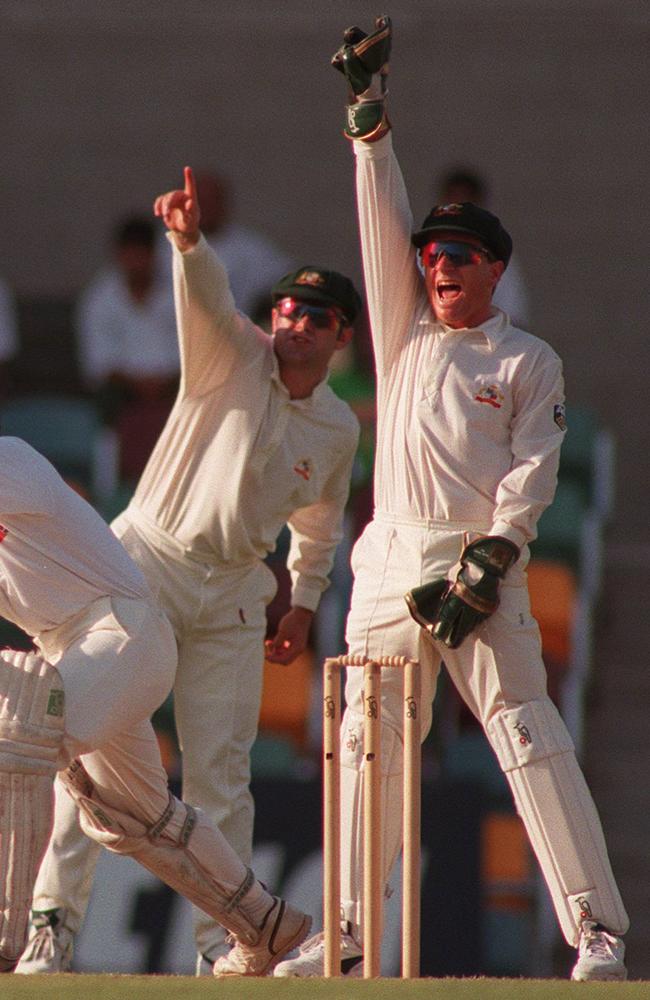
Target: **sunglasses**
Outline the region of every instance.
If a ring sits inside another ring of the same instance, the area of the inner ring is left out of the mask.
[[[320,306],[295,299],[291,297],[286,297],[276,302],[275,307],[281,317],[289,320],[294,323],[305,317],[313,327],[338,332],[345,326],[345,318],[335,307],[325,306]]]
[[[424,267],[434,267],[443,255],[447,257],[451,264],[457,267],[469,265],[477,265],[486,260],[494,260],[493,256],[484,248],[461,242],[445,241],[433,241],[425,245],[421,250],[421,260]]]

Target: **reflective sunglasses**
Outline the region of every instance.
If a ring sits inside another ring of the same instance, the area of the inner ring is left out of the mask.
[[[345,317],[334,307],[317,305],[298,300],[291,297],[285,297],[276,302],[275,306],[280,316],[289,320],[294,324],[305,316],[313,327],[337,332],[342,329],[345,324]]]
[[[443,255],[456,267],[479,264],[486,260],[494,260],[493,256],[485,248],[465,243],[445,240],[435,240],[425,245],[421,250],[421,260],[424,267],[434,267]]]

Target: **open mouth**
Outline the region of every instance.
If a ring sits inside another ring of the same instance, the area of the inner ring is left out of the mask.
[[[462,290],[461,285],[453,281],[444,280],[436,282],[436,292],[440,301],[451,301],[461,294]]]

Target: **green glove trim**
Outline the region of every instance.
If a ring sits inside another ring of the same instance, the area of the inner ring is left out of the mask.
[[[486,536],[466,546],[461,556],[461,568],[454,582],[437,580],[414,589],[405,596],[412,616],[433,638],[442,642],[449,648],[457,648],[468,635],[497,609],[499,604],[498,590],[500,581],[514,561],[519,557],[519,549],[509,539],[499,536]],[[477,577],[476,568],[482,571]]]
[[[375,101],[366,101],[348,105],[346,124],[344,131],[346,137],[353,140],[375,141],[383,136],[390,128],[390,124],[386,116],[383,99]]]
[[[348,28],[344,34],[344,43],[332,58],[332,65],[345,76],[353,97],[358,97],[370,88],[373,76],[378,73],[382,76],[380,89],[374,97],[378,97],[385,92],[385,80],[388,70],[392,31],[390,18],[386,16],[377,17],[375,31],[369,34],[356,27]]]

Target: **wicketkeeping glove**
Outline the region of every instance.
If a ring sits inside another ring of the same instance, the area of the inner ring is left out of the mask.
[[[345,134],[348,138],[375,141],[389,131],[390,125],[385,114],[384,101],[392,36],[391,22],[389,16],[376,17],[374,32],[368,34],[355,26],[344,31],[344,43],[331,60],[333,66],[345,76],[349,87],[349,101]]]
[[[456,649],[472,630],[491,615],[499,605],[498,588],[508,569],[519,556],[519,549],[509,539],[499,536],[486,536],[466,545],[461,556],[461,568],[454,581],[439,579],[415,588],[407,593],[405,597],[411,615],[433,638],[442,642],[449,648]]]

